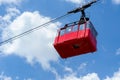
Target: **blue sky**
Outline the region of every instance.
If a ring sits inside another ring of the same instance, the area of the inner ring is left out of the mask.
[[[43,28],[32,33],[19,39],[6,44],[0,46],[0,80],[120,80],[120,43],[119,45],[120,37],[120,26],[120,15],[119,17],[120,11],[120,0],[100,0],[100,1],[90,8],[86,10],[86,13],[90,18],[95,27],[98,32],[97,43],[97,48],[98,48],[97,52],[96,52],[92,54],[91,53],[70,58],[66,59],[61,59],[60,57],[55,50],[52,45],[55,37],[57,29],[67,23],[74,21],[79,20],[80,14],[79,13],[68,16],[60,20],[53,23],[51,23],[44,28]],[[3,41],[11,37],[21,33],[25,31],[40,25],[57,17],[62,15],[71,10],[91,0],[50,0],[52,1],[44,0],[0,0],[0,41]]]

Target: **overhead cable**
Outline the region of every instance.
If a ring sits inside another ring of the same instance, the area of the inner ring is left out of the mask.
[[[52,22],[56,22],[55,21],[60,19],[68,15],[69,14],[66,14],[61,16],[51,20],[41,25],[28,30],[22,33],[12,37],[8,39],[1,42],[0,41],[0,46],[2,46],[2,45],[13,41],[24,36],[33,32],[44,27],[45,27]]]
[[[0,46],[2,46],[2,45],[10,42],[22,37],[35,31],[39,29],[41,29],[41,28],[46,26],[52,22],[56,22],[55,21],[60,19],[68,15],[68,14],[80,12],[89,7],[94,3],[95,3],[99,0],[94,0],[90,2],[89,3],[84,5],[81,7],[80,7],[68,12],[67,14],[61,16],[51,20],[39,26],[33,28],[22,33],[12,37],[8,39],[1,42],[0,41]]]

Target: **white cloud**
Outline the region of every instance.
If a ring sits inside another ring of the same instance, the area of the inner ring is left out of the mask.
[[[80,6],[92,0],[66,0],[64,1],[70,2],[79,6]]]
[[[26,79],[23,80],[34,80],[30,78]]]
[[[67,0],[65,1],[70,2],[76,4],[80,4],[84,3],[85,0]]]
[[[10,24],[14,18],[18,16],[20,13],[20,11],[15,7],[8,7],[10,8],[6,8],[6,12],[7,12],[4,16],[0,16],[0,25],[1,27],[0,28],[3,27],[9,26],[7,25]]]
[[[0,0],[0,5],[3,4],[15,4],[16,5],[22,1],[23,0]]]
[[[54,38],[56,34],[57,26],[61,24],[58,22],[54,23],[49,24],[51,25],[47,25],[47,28],[44,28],[40,30],[38,30],[18,40],[14,41],[11,43],[6,44],[1,47],[1,49],[4,53],[5,55],[14,54],[15,54],[19,56],[23,57],[27,59],[27,62],[31,63],[29,64],[34,64],[36,62],[40,63],[44,69],[49,69],[50,67],[50,62],[52,61],[56,61],[58,60],[58,56],[53,47],[52,44],[54,40]],[[32,28],[51,20],[50,18],[40,15],[39,12],[35,11],[36,12],[25,12],[16,18],[4,31],[2,36],[3,40],[4,40],[9,37],[11,36],[9,34],[11,33],[12,36],[16,35]],[[10,36],[6,36],[6,34],[8,35]]]
[[[12,19],[13,19],[20,14],[20,11],[15,7],[10,7],[6,9],[7,14],[2,17],[3,21],[10,23],[11,23]]]
[[[80,70],[84,69],[87,65],[87,63],[84,63],[80,64],[80,65],[78,69]]]
[[[6,9],[7,13],[11,14],[13,16],[17,16],[15,15],[20,14],[20,11],[15,7],[10,7]]]
[[[120,68],[118,71],[114,73],[112,77],[108,77],[107,75],[107,78],[103,80],[120,80]]]
[[[120,68],[118,71],[114,73],[112,77],[107,76],[106,78],[102,79],[100,79],[100,78],[97,73],[89,73],[83,76],[78,76],[78,74],[76,73],[71,73],[68,75],[64,75],[64,76],[62,79],[60,76],[53,67],[52,69],[51,67],[51,71],[53,71],[53,72],[56,76],[56,80],[116,80],[120,80]],[[0,75],[0,80],[13,80],[12,77],[6,75],[2,72]],[[25,80],[34,80],[31,78],[25,78],[27,79],[22,79]],[[20,79],[21,78],[17,76],[16,79]]]
[[[74,72],[73,71],[72,68],[66,66],[64,69],[66,69],[64,70],[70,73]]]
[[[55,79],[58,80],[100,80],[100,79],[97,73],[89,73],[83,76],[80,75],[79,72],[81,73],[80,69],[81,70],[84,70],[86,68],[87,64],[88,63],[84,63],[80,64],[80,66],[78,68],[78,70],[75,70],[69,67],[64,67],[65,71],[69,72],[67,73],[65,73],[62,78],[60,75],[59,78]]]
[[[1,73],[0,76],[0,80],[12,80],[12,78],[8,76],[4,75],[4,73]]]
[[[120,4],[120,0],[113,0],[111,1],[115,4]]]
[[[120,55],[120,48],[118,49],[117,50],[116,55]]]
[[[120,80],[120,67],[119,69],[116,73],[115,71],[112,77],[107,76],[106,78],[101,79],[98,75],[98,73],[93,73],[95,72],[91,73],[86,74],[88,75],[80,76],[77,71],[74,72],[70,67],[70,70],[72,70],[72,74],[71,72],[68,74],[64,74],[64,77],[63,77],[58,76],[60,77],[56,80]],[[68,70],[69,70],[69,69],[68,68]],[[107,74],[106,73],[106,75],[107,75]]]
[[[17,76],[15,79],[13,79],[13,77],[5,75],[4,72],[1,72],[0,76],[0,80],[17,80],[21,80],[20,77]],[[22,80],[34,80],[31,78],[25,78]]]
[[[95,73],[93,73],[89,74],[91,73],[87,74],[86,76],[82,76],[78,77],[74,74],[69,75],[64,77],[65,78],[57,79],[60,80],[100,80],[97,74]]]

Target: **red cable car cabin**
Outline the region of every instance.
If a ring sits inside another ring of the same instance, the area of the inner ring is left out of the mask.
[[[97,42],[96,39],[97,33],[93,25],[90,21],[86,21],[85,23],[80,24],[79,22],[74,25],[73,24],[69,26],[66,25],[63,29],[62,27],[58,32],[58,36],[55,39],[54,43],[54,47],[59,54],[62,58],[66,58],[79,55],[84,54],[91,52],[95,52],[97,48],[96,47]]]

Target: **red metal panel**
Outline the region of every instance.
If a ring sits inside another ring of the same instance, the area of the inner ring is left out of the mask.
[[[56,37],[58,38],[54,40],[57,40],[57,43],[61,43],[65,41],[69,41],[70,40],[78,38],[77,37],[77,33],[79,32],[75,31],[77,32],[72,32]]]
[[[84,54],[91,52],[97,51],[96,50],[96,42],[97,44],[96,39],[92,34],[90,30],[91,29],[87,29],[85,30],[80,30],[75,32],[71,32],[55,38],[54,46],[57,51],[62,58],[66,58],[79,55]]]

